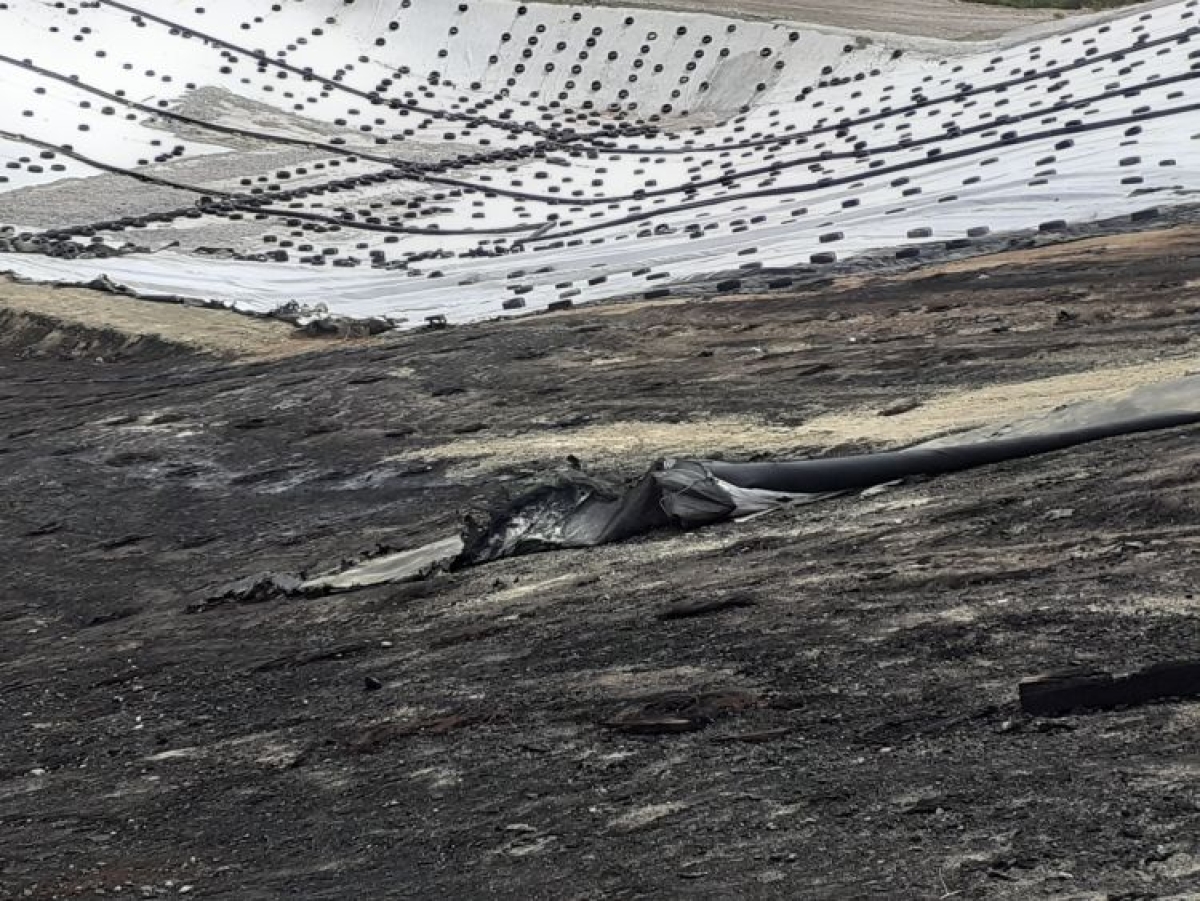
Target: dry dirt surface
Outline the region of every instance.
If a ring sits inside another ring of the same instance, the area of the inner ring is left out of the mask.
[[[597,476],[632,477],[664,451],[776,457],[874,447],[1199,368],[1200,232],[1184,229],[895,278],[855,279],[776,296],[588,310],[232,361],[169,340],[124,344],[118,333],[67,324],[59,341],[0,341],[0,855],[0,898],[371,898],[1186,899],[1200,894],[1200,704],[1180,701],[1046,719],[1023,716],[1015,700],[1021,678],[1075,664],[1117,671],[1194,656],[1199,645],[1200,458],[1194,428],[1136,436],[691,533],[665,533],[596,550],[540,555],[337,596],[286,599],[267,592],[222,600],[231,582],[268,573],[317,572],[380,547],[402,549],[453,533],[466,511],[487,509],[578,457]],[[894,417],[875,415],[905,398],[920,405]],[[125,301],[151,319],[164,307]]]

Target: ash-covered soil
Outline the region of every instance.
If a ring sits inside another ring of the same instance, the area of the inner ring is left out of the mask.
[[[0,730],[0,897],[254,898],[1194,898],[1200,891],[1200,705],[1183,701],[1042,720],[1021,715],[1015,701],[1020,678],[1077,663],[1117,671],[1196,655],[1200,487],[1195,428],[1137,436],[687,534],[666,533],[602,549],[528,557],[413,583],[321,598],[214,603],[232,581],[262,573],[316,572],[380,547],[406,548],[454,532],[466,511],[486,509],[577,458],[598,476],[634,476],[662,452],[770,457],[884,446],[1197,369],[1200,314],[1200,230],[1091,241],[880,280],[858,278],[783,296],[608,307],[365,342],[313,341],[310,353],[279,356],[236,334],[237,363],[174,342],[147,326],[135,342],[76,313],[47,333],[45,311],[10,313],[0,351]],[[664,618],[672,604],[728,600],[706,616]],[[127,301],[151,320],[166,307]]]

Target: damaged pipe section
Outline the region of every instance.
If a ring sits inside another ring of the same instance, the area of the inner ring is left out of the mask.
[[[1141,388],[1115,398],[1069,405],[1038,416],[962,432],[894,451],[776,463],[734,463],[706,460],[661,460],[634,482],[618,488],[577,473],[528,492],[482,522],[469,521],[462,535],[439,539],[423,546],[377,557],[348,568],[297,581],[294,593],[325,594],[420,578],[436,570],[459,569],[510,557],[551,550],[594,547],[631,538],[664,528],[692,529],[914,477],[934,477],[997,463],[1034,457],[1100,440],[1200,424],[1200,375]]]
[[[1044,416],[887,452],[776,463],[734,463],[700,460],[663,460],[623,491],[580,476],[533,490],[493,516],[487,526],[468,528],[456,566],[471,565],[551,549],[592,547],[629,538],[668,526],[691,529],[912,477],[931,477],[1054,452],[1099,440],[1200,423],[1200,376],[1141,389],[1119,399],[1073,405]]]

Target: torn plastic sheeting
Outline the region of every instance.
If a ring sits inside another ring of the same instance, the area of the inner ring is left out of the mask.
[[[688,529],[915,476],[938,476],[990,464],[1036,456],[1107,438],[1200,423],[1200,409],[1177,409],[1056,431],[947,446],[933,443],[890,452],[790,462],[742,464],[695,460],[661,461],[624,493],[579,478],[557,486],[544,486],[517,500],[494,518],[486,528],[467,535],[460,564],[473,564],[550,549],[590,547],[630,538],[667,525]],[[1087,420],[1089,415],[1070,408],[1062,414],[1072,421]],[[1192,378],[1192,400],[1198,383]],[[1095,404],[1093,413],[1106,408]]]
[[[317,576],[298,585],[295,590],[300,593],[333,593],[418,578],[454,560],[463,550],[462,538],[453,536],[416,548],[402,551],[371,559],[351,568]]]
[[[654,469],[624,491],[578,475],[554,485],[544,485],[517,499],[482,528],[469,522],[464,539],[464,549],[458,560],[459,565],[476,564],[513,556],[557,549],[591,547],[623,540],[672,523],[662,504],[663,491],[658,476],[660,463]]]

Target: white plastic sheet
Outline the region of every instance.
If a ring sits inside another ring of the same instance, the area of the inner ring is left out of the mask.
[[[265,313],[292,301],[352,317],[382,316],[415,326],[434,314],[459,322],[655,290],[706,274],[827,264],[884,248],[960,242],[1057,223],[1082,223],[1193,202],[1200,187],[1200,45],[1195,0],[1135,8],[1123,16],[1013,45],[915,45],[795,27],[668,12],[479,0],[307,0],[275,6],[161,0],[140,6],[108,1],[80,7],[16,0],[0,11],[0,176],[0,218],[19,232],[52,229],[76,244],[179,241],[179,252],[90,259],[0,253],[0,268],[45,281],[88,282],[102,275],[144,294],[192,297]],[[158,203],[159,220],[112,227],[145,188],[125,172],[168,181],[180,189]],[[231,208],[192,207],[203,198],[234,201]],[[457,156],[511,152],[460,165]],[[280,147],[298,156],[282,166]]]

